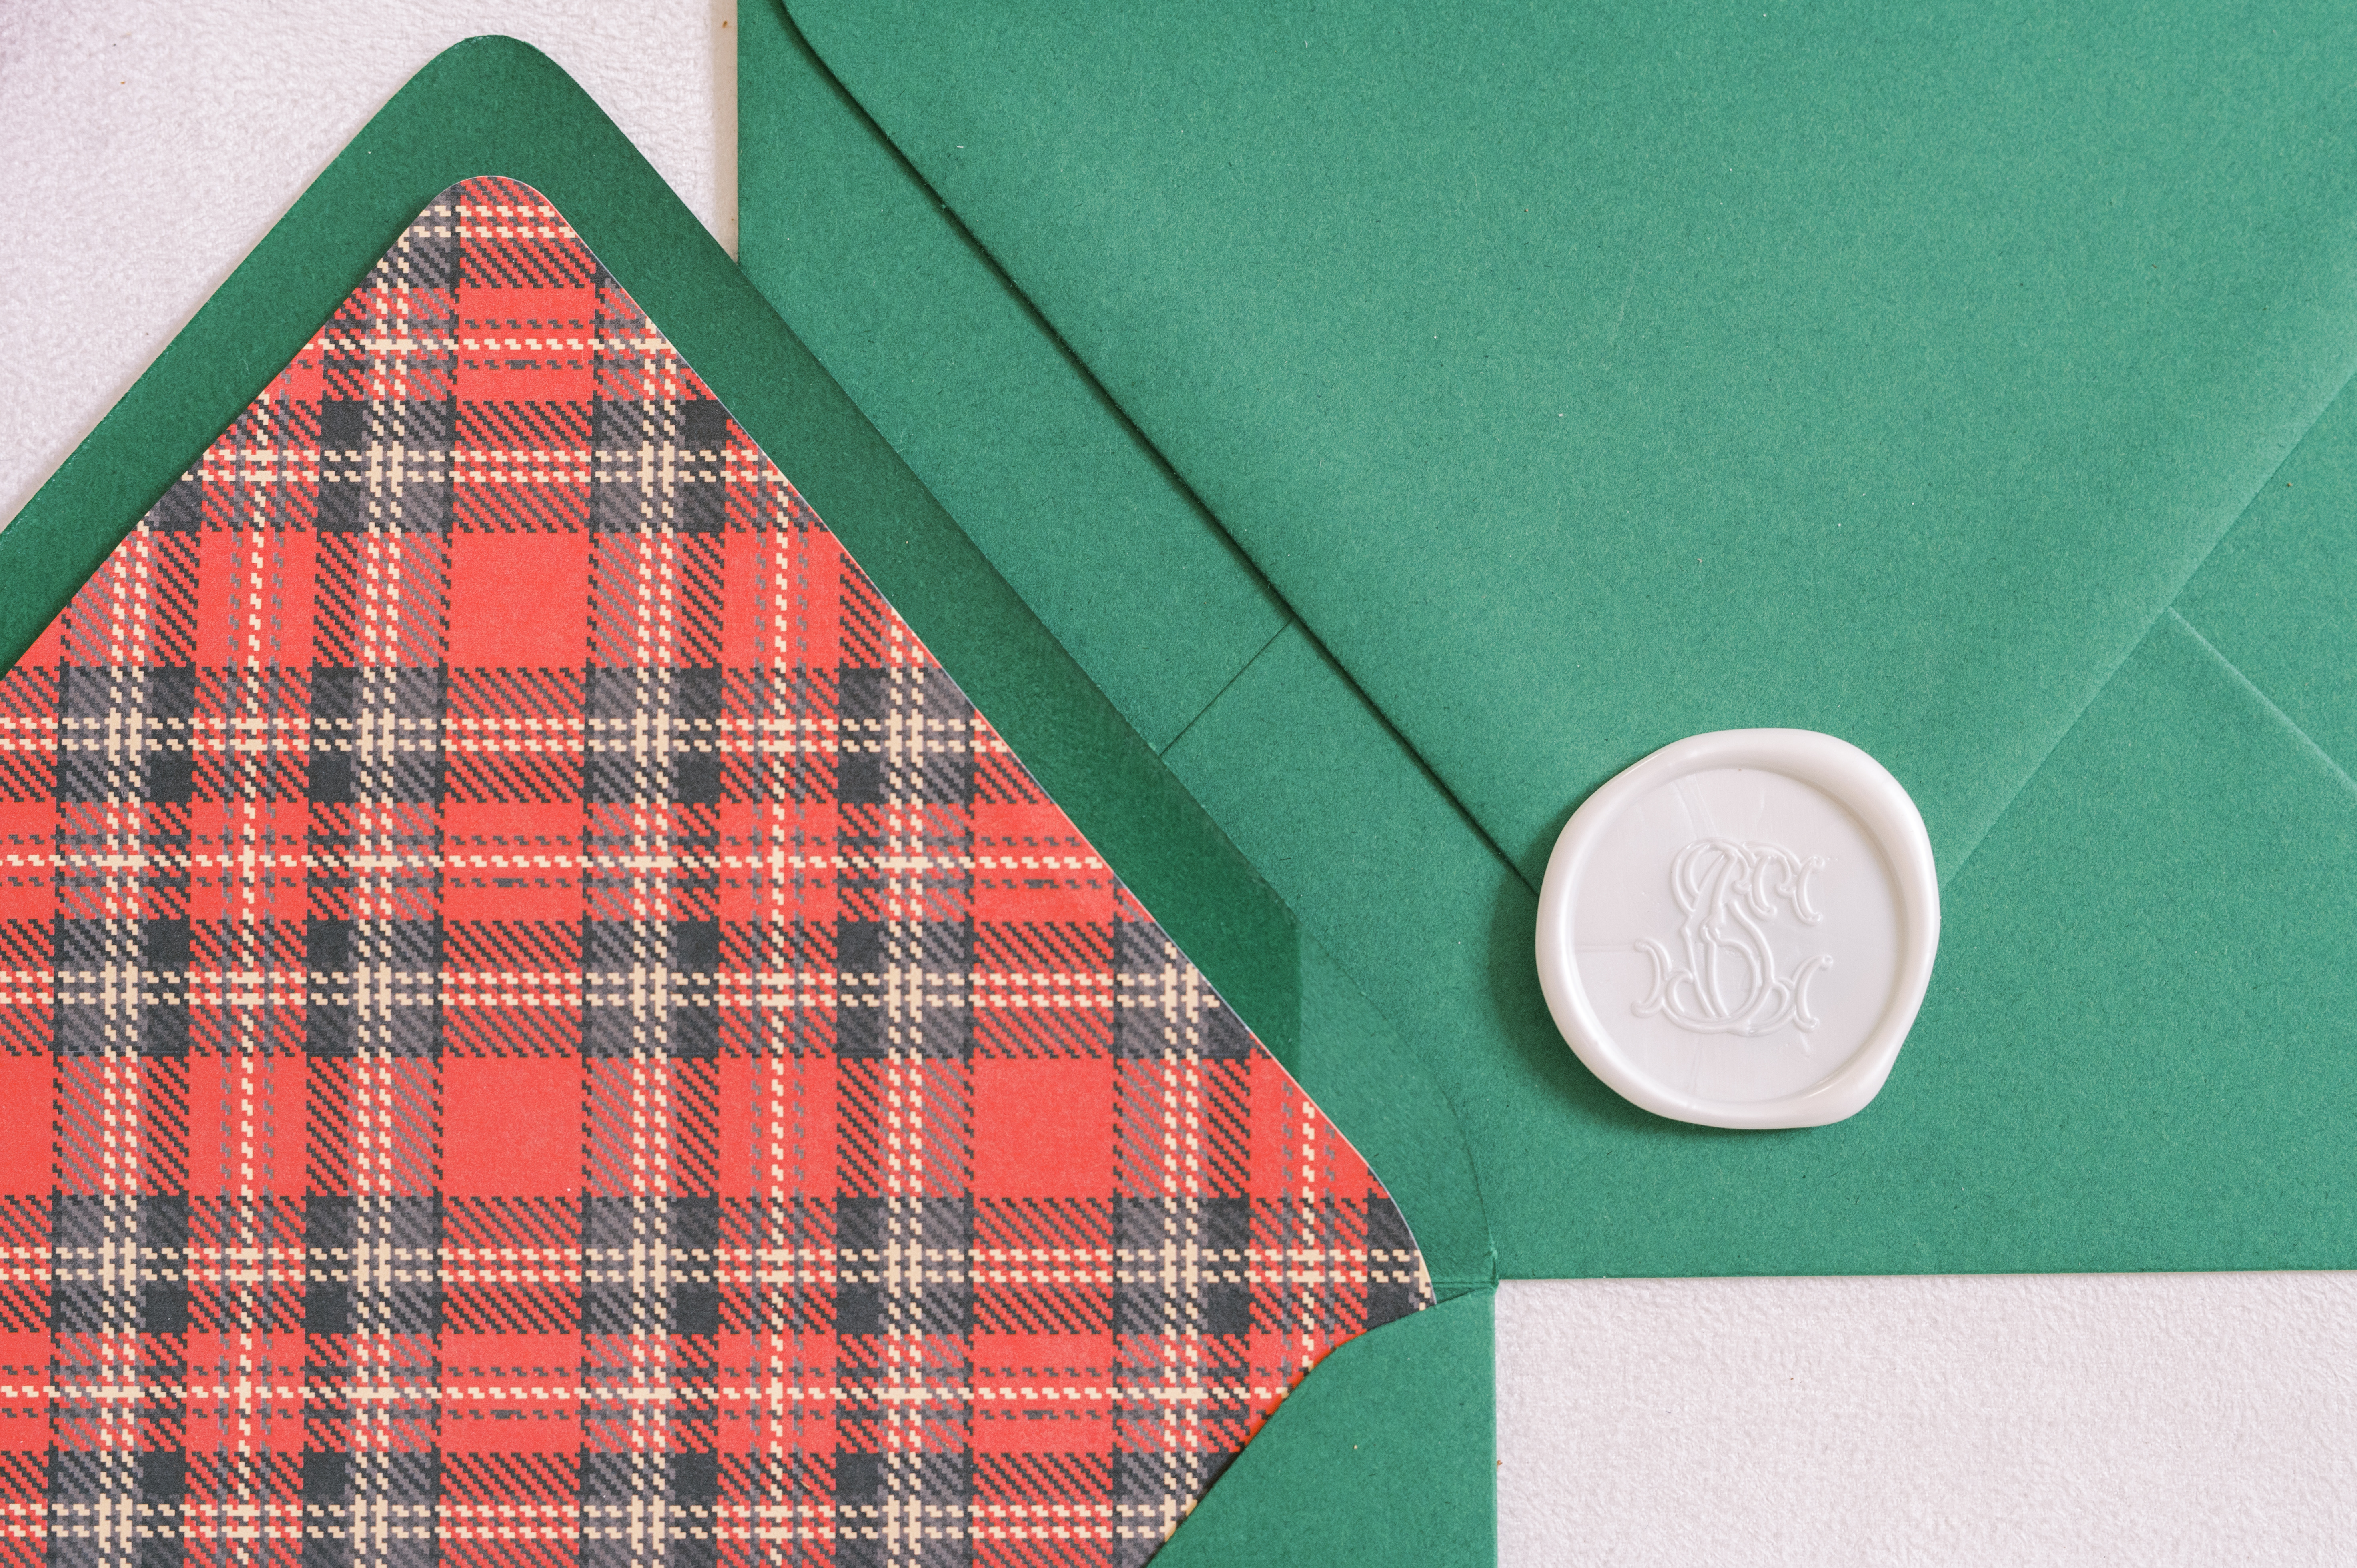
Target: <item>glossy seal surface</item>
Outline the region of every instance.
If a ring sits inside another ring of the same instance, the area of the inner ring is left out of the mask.
[[[1938,940],[1938,887],[1924,823],[1903,787],[1867,753],[1835,737],[1804,730],[1755,729],[1699,734],[1656,751],[1600,788],[1569,820],[1550,858],[1537,922],[1536,962],[1555,1022],[1586,1065],[1624,1099],[1661,1116],[1717,1127],[1759,1129],[1822,1125],[1856,1114],[1880,1090],[1925,993]]]

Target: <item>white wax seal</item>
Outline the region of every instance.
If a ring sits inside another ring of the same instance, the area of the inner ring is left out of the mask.
[[[1541,895],[1536,941],[1538,970],[1555,1022],[1588,1069],[1632,1104],[1667,1118],[1723,1128],[1768,1129],[1828,1124],[1860,1112],[1882,1088],[1926,992],[1938,940],[1938,889],[1928,832],[1906,789],[1867,753],[1830,735],[1792,729],[1749,729],[1696,735],[1652,753],[1598,789],[1573,815],[1554,847]]]

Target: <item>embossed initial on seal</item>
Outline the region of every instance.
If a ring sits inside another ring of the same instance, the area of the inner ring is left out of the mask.
[[[1799,958],[1788,972],[1781,972],[1767,929],[1787,911],[1802,926],[1815,926],[1822,917],[1810,901],[1810,880],[1825,864],[1823,856],[1803,858],[1781,845],[1708,837],[1691,842],[1674,857],[1670,871],[1673,894],[1684,916],[1678,929],[1679,956],[1660,941],[1642,939],[1634,945],[1653,961],[1653,988],[1633,1009],[1641,1016],[1663,1015],[1691,1032],[1760,1036],[1791,1025],[1805,1033],[1820,1022],[1808,1006],[1807,987],[1817,972],[1833,966],[1830,953]]]

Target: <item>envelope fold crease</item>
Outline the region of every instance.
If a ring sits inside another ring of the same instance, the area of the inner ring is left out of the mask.
[[[2280,459],[2259,482],[2235,513],[2234,521],[2214,536],[2184,574],[2174,594],[2146,627],[2146,636],[2161,620],[2179,612],[2179,606],[2215,555],[2251,517],[2253,510],[2268,495],[2269,489],[2308,441],[2309,436],[2343,398],[2352,372],[2357,372],[2357,361],[2353,361],[2330,396],[2325,399],[2285,447]],[[2134,648],[2093,682],[2085,698],[2035,765],[1995,811],[1986,826],[1972,837],[1962,853],[1941,876],[1944,887],[1967,865],[1979,844],[2002,820],[2015,800],[2032,782],[2048,757],[2060,747],[2086,709],[2093,704],[2134,653]],[[2311,746],[2317,744],[2293,724],[2294,731]],[[2220,660],[2231,670],[2234,666],[2221,654]],[[2251,689],[2265,698],[2255,682]],[[2237,678],[2249,681],[2236,669]],[[2319,755],[2330,757],[2319,746]],[[2141,637],[2135,647],[2143,646]]]
[[[2357,797],[2357,780],[2352,779],[2345,767],[2323,748],[2243,671],[2227,659],[2202,632],[2173,607],[2166,614],[2233,680],[2332,775],[2353,797]]]

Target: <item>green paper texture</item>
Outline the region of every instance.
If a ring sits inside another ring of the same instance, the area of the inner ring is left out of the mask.
[[[1162,470],[1137,492],[1195,532],[1157,558],[1218,655],[1200,664],[1115,649],[1138,672],[1135,724],[1085,675],[594,102],[544,56],[512,39],[480,38],[453,47],[414,78],[322,174],[0,537],[0,666],[14,661],[137,520],[301,346],[419,209],[458,178],[491,172],[531,182],[548,197],[812,503],[1030,768],[1215,985],[1298,1077],[1423,1222],[1418,1235],[1448,1304],[1347,1346],[1309,1379],[1191,1517],[1195,1552],[1319,1561],[1303,1530],[1332,1512],[1365,1563],[1432,1562],[1424,1544],[1447,1536],[1486,1562],[1493,1552],[1489,1240],[1459,1127],[1427,1070],[1245,862],[1135,727],[1155,724],[1154,681],[1168,678],[1163,714],[1197,706],[1286,624],[1264,584]]]
[[[1156,1568],[1293,1568],[1308,1563],[1351,1568],[1419,1568],[1496,1562],[1494,1423],[1491,1397],[1494,1291],[1462,1295],[1340,1346],[1287,1398],[1153,1560]]]
[[[739,60],[743,266],[1276,893],[1314,953],[1427,1069],[1462,1128],[1497,1273],[1506,1277],[2357,1266],[2357,972],[2349,962],[2357,812],[2357,413],[2340,394],[2357,361],[2357,13],[2329,6],[1653,8],[952,6],[796,0],[747,8]],[[1721,1133],[1638,1113],[1582,1069],[1547,1020],[1530,958],[1537,878],[1569,811],[1620,767],[1686,733],[1785,724],[1832,731],[1880,757],[1923,807],[1943,883],[1943,949],[1923,1011],[1882,1097],[1847,1123],[1785,1133]],[[1160,593],[1171,557],[1215,562],[1207,525],[1233,545],[1284,622],[1267,641]],[[1014,459],[1071,479],[1047,505],[991,482]],[[1140,568],[1074,547],[1114,517]],[[1141,671],[1123,633],[1205,661]],[[1138,501],[1168,473],[1191,506]]]

